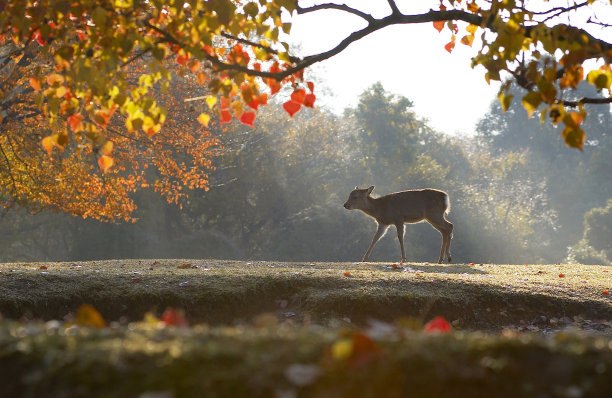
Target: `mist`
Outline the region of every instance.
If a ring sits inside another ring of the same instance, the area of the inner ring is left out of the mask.
[[[194,190],[181,205],[168,204],[156,193],[144,189],[135,195],[137,223],[108,224],[47,211],[35,214],[13,209],[0,214],[0,262],[94,260],[120,258],[202,258],[301,261],[360,261],[376,230],[375,222],[360,212],[350,212],[342,207],[353,187],[374,185],[378,195],[402,190],[432,187],[449,193],[452,211],[447,218],[454,224],[453,261],[461,263],[544,263],[573,262],[609,264],[612,257],[612,157],[612,118],[609,106],[591,106],[583,125],[588,137],[583,152],[565,146],[559,129],[536,118],[529,119],[521,106],[513,106],[504,114],[495,98],[473,133],[459,138],[436,131],[416,112],[410,99],[388,92],[379,82],[361,93],[356,107],[347,109],[341,117],[321,109],[299,114],[292,120],[275,104],[259,112],[255,130],[239,124],[216,133],[223,143],[223,154],[215,159],[215,168],[210,174],[210,191]],[[440,249],[440,234],[427,223],[406,225],[405,244],[408,262],[435,262]],[[400,249],[393,229],[375,247],[369,261],[400,261]]]

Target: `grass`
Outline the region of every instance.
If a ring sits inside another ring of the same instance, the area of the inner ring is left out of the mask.
[[[346,319],[361,326],[372,318],[390,322],[399,317],[413,317],[424,321],[441,314],[463,329],[497,331],[506,326],[544,316],[549,319],[579,316],[590,319],[612,319],[612,298],[603,292],[612,289],[612,281],[607,267],[587,265],[519,265],[457,264],[453,265],[411,264],[397,268],[381,263],[311,263],[243,262],[208,260],[117,260],[92,262],[0,264],[0,313],[9,318],[60,319],[83,303],[92,304],[108,319],[140,320],[144,313],[153,310],[159,312],[168,307],[183,308],[192,323],[233,324],[238,320],[248,320],[264,312],[276,313],[280,318],[309,319],[323,322],[333,319]]]
[[[545,397],[612,396],[612,301],[608,292],[612,284],[607,267],[582,265],[409,264],[394,268],[391,264],[244,262],[209,260],[120,260],[95,262],[0,264],[0,367],[3,382],[3,396],[28,397],[122,397],[163,398],[201,396],[214,397],[352,397],[541,396]],[[104,328],[91,328],[65,321],[83,303],[93,304],[110,324]],[[145,312],[161,313],[166,307],[183,308],[192,327],[166,327],[154,317],[144,318]],[[452,322],[455,331],[446,335],[421,333],[422,324],[439,314]]]

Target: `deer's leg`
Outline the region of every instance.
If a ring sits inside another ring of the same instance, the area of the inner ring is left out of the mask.
[[[443,263],[445,254],[450,264],[451,259],[450,250],[450,243],[452,235],[453,225],[445,219],[443,215],[442,216],[427,219],[430,224],[441,233],[442,237],[442,242],[440,255],[438,263]]]
[[[378,224],[378,227],[376,232],[373,238],[372,242],[364,256],[362,262],[368,261],[367,260],[373,248],[379,239],[383,236],[386,231],[388,227],[388,226],[382,224]]]
[[[400,264],[403,264],[406,260],[403,238],[404,238],[404,225],[405,224],[401,223],[400,224],[396,224],[396,226],[397,234],[401,250],[401,260]]]

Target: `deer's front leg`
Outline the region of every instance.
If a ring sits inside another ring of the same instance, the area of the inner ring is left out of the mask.
[[[404,238],[404,224],[402,223],[400,224],[396,224],[397,234],[401,250],[401,260],[400,264],[404,264],[406,260],[403,238]]]
[[[372,242],[364,256],[362,262],[368,261],[367,260],[373,248],[377,242],[384,234],[388,227],[388,226],[380,224],[378,224],[378,227],[376,232],[373,238]]]

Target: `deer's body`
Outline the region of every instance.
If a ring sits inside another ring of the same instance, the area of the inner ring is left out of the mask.
[[[402,262],[406,261],[403,242],[404,228],[404,223],[416,223],[422,221],[427,221],[442,234],[442,247],[438,263],[442,263],[445,255],[449,263],[451,261],[450,246],[452,237],[453,225],[444,217],[450,210],[450,203],[448,194],[440,190],[432,189],[409,190],[388,194],[378,198],[374,198],[370,196],[374,186],[362,189],[356,188],[351,193],[344,207],[348,209],[359,209],[377,221],[378,227],[371,244],[364,256],[362,262],[367,260],[375,244],[384,234],[390,225],[396,226],[402,257]]]

